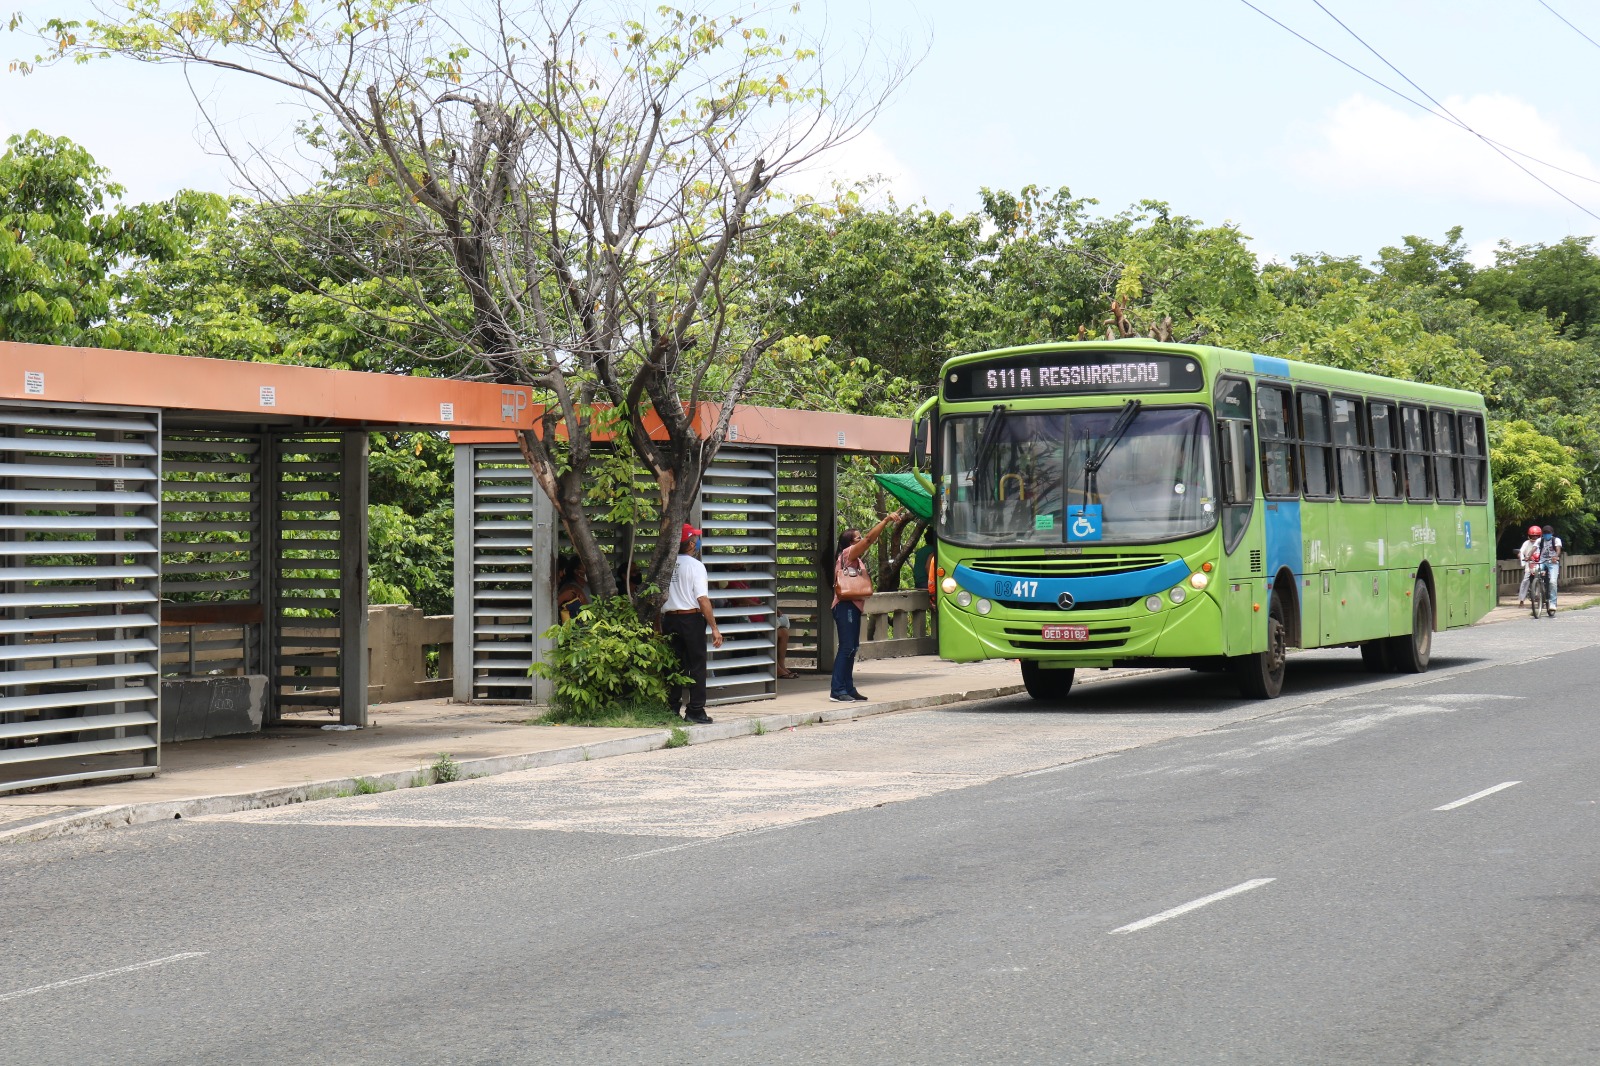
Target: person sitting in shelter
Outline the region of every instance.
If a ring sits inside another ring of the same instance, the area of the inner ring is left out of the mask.
[[[790,636],[790,620],[788,616],[780,612],[773,618],[776,666],[776,678],[781,679],[798,679],[799,675],[787,667],[787,653]],[[738,606],[764,607],[763,598],[753,596],[734,601]],[[749,622],[763,624],[767,618],[767,612],[764,611],[746,616]],[[726,583],[725,587],[732,589],[750,589],[751,585],[741,580],[734,580]]]
[[[562,555],[558,562],[558,584],[556,598],[558,621],[565,623],[578,616],[591,601],[586,572],[581,559],[574,555]]]

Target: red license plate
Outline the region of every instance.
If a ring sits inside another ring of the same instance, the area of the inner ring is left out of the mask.
[[[1077,625],[1043,625],[1042,630],[1042,636],[1043,640],[1064,641],[1087,641],[1089,637],[1089,630],[1087,626]]]

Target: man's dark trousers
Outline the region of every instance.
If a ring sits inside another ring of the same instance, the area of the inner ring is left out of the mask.
[[[693,719],[706,716],[707,684],[707,622],[701,612],[679,614],[667,613],[662,615],[662,630],[684,671],[691,679],[687,717]],[[674,711],[678,709],[684,686],[675,683],[669,689],[669,702]]]

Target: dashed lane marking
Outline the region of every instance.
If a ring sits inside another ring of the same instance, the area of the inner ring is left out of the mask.
[[[1273,882],[1276,878],[1257,878],[1189,902],[1127,925],[1111,930],[1111,934],[1127,934],[1139,931],[1233,896],[1247,892]]]
[[[77,986],[112,977],[148,969],[171,963],[205,956],[207,952],[186,952],[158,959],[150,960],[96,973],[63,980],[6,993],[0,995],[0,1003],[55,990]]]
[[[1438,812],[1449,811],[1471,803],[1475,801],[1522,783],[1518,781],[1508,781],[1438,807],[1433,809]]]

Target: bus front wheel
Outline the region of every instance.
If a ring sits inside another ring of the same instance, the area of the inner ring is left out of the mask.
[[[1075,674],[1074,669],[1045,669],[1037,661],[1023,660],[1021,664],[1022,676],[1025,687],[1031,698],[1043,701],[1061,701],[1066,699],[1072,686]]]
[[[1288,629],[1281,598],[1275,595],[1270,599],[1267,632],[1267,648],[1262,652],[1241,656],[1236,660],[1235,669],[1242,695],[1248,698],[1268,699],[1277,697],[1281,691],[1286,671]]]
[[[1424,673],[1428,668],[1431,657],[1431,640],[1433,624],[1433,607],[1428,586],[1423,580],[1417,580],[1413,592],[1413,625],[1411,634],[1388,638],[1387,657],[1393,669],[1400,673]]]

